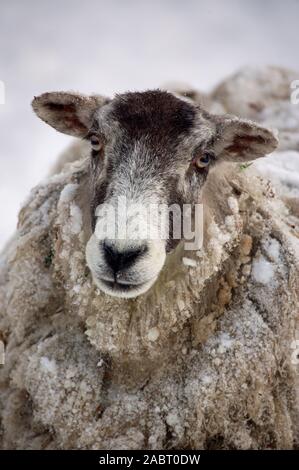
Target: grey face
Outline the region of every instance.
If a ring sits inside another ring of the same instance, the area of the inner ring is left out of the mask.
[[[139,237],[134,232],[138,207],[139,223],[147,227],[156,221],[149,221],[150,205],[156,204],[160,207],[179,206],[183,215],[183,205],[187,203],[196,203],[208,172],[208,166],[198,167],[195,163],[197,158],[205,153],[213,139],[214,124],[210,122],[191,104],[165,92],[152,91],[144,93],[130,93],[116,97],[112,102],[101,109],[97,114],[87,137],[99,145],[96,150],[92,150],[91,159],[92,200],[91,212],[94,229],[105,223],[105,218],[97,219],[96,210],[101,204],[106,203],[117,209],[121,197],[126,203],[127,216],[126,223],[126,232],[121,239],[115,236],[111,238],[95,234],[90,240],[87,249],[87,260],[96,277],[99,287],[107,292],[128,297],[146,290],[156,279],[164,263],[166,254],[174,248],[180,240],[173,235],[173,212],[159,213],[160,217],[168,218],[165,222],[169,227],[168,235],[162,239],[161,234],[157,233],[154,239]],[[212,152],[206,157],[213,161]]]
[[[93,233],[86,246],[86,258],[95,282],[103,292],[121,297],[134,297],[148,290],[156,280],[164,264],[166,256],[181,240],[175,232],[173,212],[169,208],[176,206],[183,215],[185,204],[191,204],[193,209],[199,198],[210,167],[222,160],[241,161],[251,160],[273,150],[277,143],[271,132],[253,123],[228,116],[222,117],[210,115],[189,101],[181,99],[169,93],[157,90],[138,93],[129,93],[117,96],[110,101],[100,97],[84,97],[67,93],[55,93],[45,94],[34,100],[33,107],[40,117],[60,131],[89,139],[91,143],[90,169],[91,211]]]

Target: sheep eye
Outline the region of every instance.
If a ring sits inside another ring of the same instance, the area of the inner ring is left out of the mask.
[[[204,153],[198,157],[197,156],[194,162],[195,164],[198,168],[203,168],[207,167],[210,163],[212,159],[212,155],[210,153],[206,152]]]
[[[96,151],[97,151],[101,150],[102,146],[102,144],[100,140],[97,136],[94,135],[90,137],[90,141],[92,149]]]

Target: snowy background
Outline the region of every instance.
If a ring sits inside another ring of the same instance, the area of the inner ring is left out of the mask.
[[[87,93],[94,92],[110,95],[122,91],[155,87],[172,80],[185,82],[206,91],[242,65],[277,64],[299,70],[299,0],[175,0],[85,0],[42,1],[34,0],[0,0],[0,79],[6,86],[6,103],[0,105],[0,248],[13,231],[16,224],[18,209],[31,187],[38,183],[47,172],[61,150],[70,142],[70,138],[57,133],[37,119],[31,111],[30,103],[33,96],[45,91],[71,89]]]

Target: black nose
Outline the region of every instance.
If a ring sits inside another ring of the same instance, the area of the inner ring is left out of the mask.
[[[104,256],[105,260],[110,267],[113,271],[115,273],[128,267],[132,265],[136,260],[139,257],[146,252],[147,249],[144,245],[140,247],[134,249],[130,249],[119,251],[113,245],[106,241],[104,241],[102,245],[103,246]]]

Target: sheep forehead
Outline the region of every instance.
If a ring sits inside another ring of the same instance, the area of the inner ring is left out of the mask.
[[[204,121],[206,113],[196,105],[196,106],[190,101],[180,98],[169,92],[157,90],[142,92],[130,92],[118,95],[109,103],[98,110],[96,117],[97,126],[106,133],[115,132],[116,128],[121,130],[125,134],[128,139],[137,140],[145,136],[149,137],[152,142],[160,143],[164,145],[171,142],[176,144],[192,133],[199,120]]]
[[[157,90],[153,91],[131,93],[127,93],[123,95],[118,95],[114,100],[111,117],[118,122],[121,128],[125,130],[127,135],[132,138],[138,138],[146,133],[160,140],[170,136],[174,138],[190,131],[194,121],[195,111],[193,106],[169,93]]]

